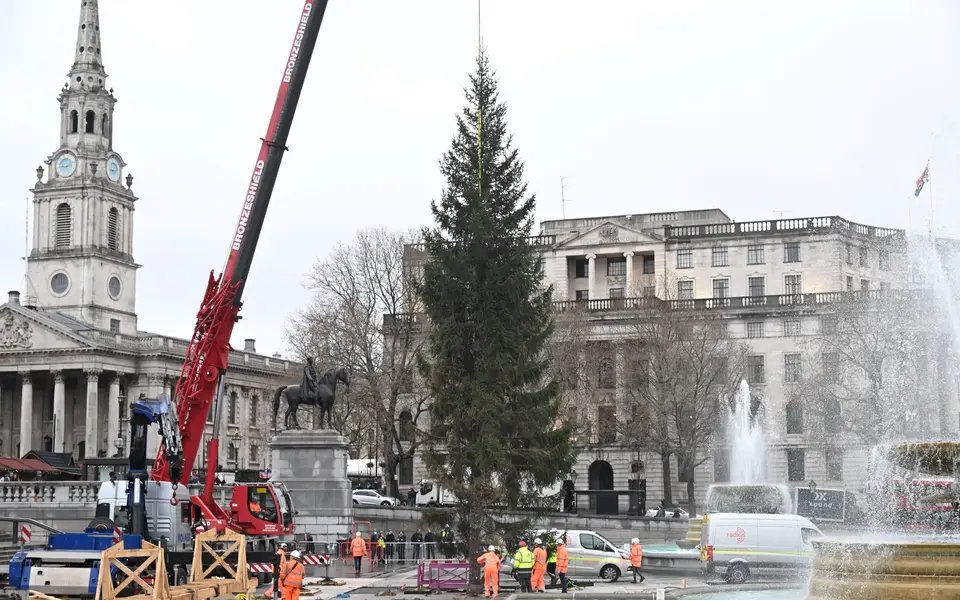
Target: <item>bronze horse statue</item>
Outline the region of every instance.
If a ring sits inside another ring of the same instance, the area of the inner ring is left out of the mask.
[[[284,419],[284,428],[290,429],[291,416],[294,429],[302,429],[297,419],[296,413],[300,404],[320,407],[320,423],[322,429],[324,415],[326,415],[328,428],[333,429],[331,418],[336,395],[337,381],[343,382],[349,390],[350,381],[349,373],[343,366],[326,371],[317,381],[317,389],[315,394],[309,398],[305,397],[304,391],[300,385],[281,386],[276,390],[274,398],[273,427],[276,431],[276,421],[281,399],[286,399],[288,406]]]

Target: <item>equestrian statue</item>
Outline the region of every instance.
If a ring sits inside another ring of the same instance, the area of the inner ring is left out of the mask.
[[[287,408],[284,419],[284,429],[302,429],[298,421],[296,413],[300,405],[315,406],[320,407],[320,425],[323,429],[323,419],[326,414],[327,425],[330,429],[334,429],[332,422],[332,413],[336,395],[337,381],[343,382],[349,390],[350,380],[348,371],[344,367],[332,368],[319,377],[315,368],[313,357],[308,357],[303,370],[303,376],[300,385],[281,386],[276,390],[274,398],[273,426],[276,430],[276,421],[281,399],[285,399],[287,403]],[[291,428],[291,417],[293,425]]]

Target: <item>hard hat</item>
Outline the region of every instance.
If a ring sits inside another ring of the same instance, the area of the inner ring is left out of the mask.
[[[301,554],[299,550],[293,550],[291,553],[291,557],[294,558],[298,559],[301,558]]]
[[[634,537],[631,542],[631,543],[635,544],[639,544],[640,543],[639,538]]]
[[[536,545],[540,545],[542,544],[542,540],[540,538],[536,538],[534,541],[534,542]]]
[[[287,548],[287,544],[284,542],[280,544],[280,548],[283,549]]]
[[[489,545],[488,547],[488,551],[491,552],[493,552],[495,549],[493,545]]]
[[[525,541],[523,540],[522,539],[519,543],[519,546],[522,547],[526,547],[527,545]]]
[[[356,532],[356,537],[358,537],[358,538],[362,536],[361,532],[359,531]]]
[[[565,543],[563,539],[564,538],[559,538],[556,540],[556,544],[559,545],[564,545]]]

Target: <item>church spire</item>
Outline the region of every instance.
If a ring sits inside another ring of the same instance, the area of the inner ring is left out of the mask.
[[[101,54],[98,0],[81,0],[81,7],[75,54],[75,61],[70,72],[70,88],[74,89],[78,88],[95,89],[102,88],[107,75],[103,67]]]

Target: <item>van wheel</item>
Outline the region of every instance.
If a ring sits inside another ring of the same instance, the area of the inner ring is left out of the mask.
[[[358,504],[359,506],[359,502],[357,500],[353,500],[353,505],[357,506]]]
[[[605,565],[600,572],[600,578],[607,582],[613,583],[617,581],[620,577],[621,573],[618,567],[614,565]]]
[[[726,579],[729,583],[738,584],[742,584],[747,581],[749,574],[748,568],[742,564],[733,564],[727,570]]]

